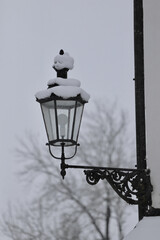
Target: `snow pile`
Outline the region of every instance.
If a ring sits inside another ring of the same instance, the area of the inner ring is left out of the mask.
[[[53,68],[58,69],[56,70],[60,70],[66,68],[71,70],[72,68],[73,70],[74,64],[74,59],[72,57],[71,58],[69,54],[65,52],[65,53],[62,54],[64,55],[58,54],[54,59],[54,63]]]
[[[160,217],[158,216],[159,217],[153,216],[155,217],[146,217],[141,220],[137,225],[134,230],[133,230],[122,240],[155,240],[159,240],[160,238]]]
[[[78,87],[72,86],[56,86],[58,87],[53,87],[46,90],[41,91],[37,93],[36,93],[35,97],[40,100],[43,99],[50,97],[52,93],[59,97],[61,97],[65,99],[78,96],[78,95],[82,95],[81,96],[84,101],[88,102],[89,98],[90,98],[89,94],[82,89]]]
[[[68,78],[66,79],[62,78],[58,77],[60,78],[55,78],[48,81],[48,86],[53,85],[57,84],[55,85],[66,86],[73,86],[80,87],[81,83],[79,80],[75,79]]]
[[[53,94],[64,99],[68,99],[76,97],[80,95],[80,96],[84,102],[88,102],[89,98],[90,98],[89,94],[84,91],[84,90],[80,88],[81,83],[79,80],[70,78],[63,78],[59,76],[59,77],[49,80],[48,83],[49,88],[46,90],[41,91],[35,94],[35,97],[39,100],[50,98],[52,94]],[[66,69],[67,67],[67,71],[73,68],[74,61],[72,57],[70,57],[68,53],[66,53],[61,49],[59,53],[54,59],[54,63],[53,68],[57,71],[55,72],[60,72]]]

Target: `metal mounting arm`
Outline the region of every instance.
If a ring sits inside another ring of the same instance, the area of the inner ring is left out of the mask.
[[[61,174],[63,178],[66,174],[66,169],[69,168],[85,169],[84,172],[86,176],[86,180],[89,184],[93,185],[97,184],[100,180],[107,180],[107,181],[119,196],[128,203],[130,204],[134,204],[135,205],[140,203],[144,205],[146,209],[146,211],[149,206],[151,206],[151,193],[153,190],[153,188],[150,181],[150,170],[145,169],[141,170],[138,169],[116,168],[99,167],[95,166],[83,166],[71,165],[65,164],[65,160],[64,155],[61,164]]]
[[[88,170],[84,171],[86,175],[86,180],[89,184],[93,185],[98,183],[100,179],[103,180],[107,180],[108,182],[118,195],[129,204],[137,204],[142,203],[146,206],[151,206],[151,198],[152,186],[150,180],[150,171],[148,170],[126,169],[118,169],[118,168],[101,170],[101,168],[99,168],[99,170],[93,168],[92,170]]]
[[[151,200],[151,193],[153,189],[150,179],[150,170],[148,169],[142,169],[120,168],[114,168],[94,166],[71,165],[66,164],[65,161],[66,160],[65,155],[64,149],[65,145],[63,142],[61,145],[62,149],[61,156],[61,162],[60,167],[63,180],[66,174],[66,169],[71,168],[84,169],[84,172],[86,176],[86,180],[90,185],[94,185],[98,183],[100,179],[101,180],[107,180],[107,181],[118,195],[129,204],[138,205],[140,204],[143,205],[146,216],[147,214],[151,208],[152,203]]]

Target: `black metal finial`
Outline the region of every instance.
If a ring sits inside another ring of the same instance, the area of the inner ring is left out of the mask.
[[[57,72],[57,77],[63,78],[66,79],[67,77],[67,73],[69,69],[67,68],[59,69],[55,69],[57,68],[53,65],[54,70]],[[64,55],[64,51],[62,48],[59,52],[59,55]]]
[[[60,55],[64,55],[64,50],[62,48],[59,53]]]

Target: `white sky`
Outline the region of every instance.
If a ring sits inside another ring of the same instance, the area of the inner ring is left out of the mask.
[[[105,101],[117,99],[119,106],[129,111],[129,117],[134,127],[134,82],[131,80],[134,78],[133,51],[133,18],[132,1],[124,0],[34,0],[0,0],[0,77],[1,81],[0,108],[1,112],[0,117],[0,194],[0,210],[5,206],[7,201],[13,201],[21,196],[24,189],[17,180],[14,173],[18,168],[14,151],[16,144],[16,136],[25,137],[25,131],[32,131],[44,134],[44,129],[39,106],[34,97],[35,92],[46,88],[48,80],[56,76],[52,67],[54,58],[58,53],[61,48],[68,52],[75,59],[75,66],[73,70],[69,72],[69,77],[79,79],[81,83],[82,88],[88,92],[91,96],[91,102],[98,97],[104,98]],[[89,103],[85,110],[89,109]]]

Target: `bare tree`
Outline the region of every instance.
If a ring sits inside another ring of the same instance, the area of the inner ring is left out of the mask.
[[[15,214],[7,213],[2,220],[2,231],[13,240],[24,240],[28,239],[45,240],[55,239],[62,240],[81,240],[85,239],[90,240],[121,240],[124,235],[124,227],[126,216],[126,211],[127,205],[119,198],[106,181],[100,182],[93,187],[87,184],[84,178],[79,170],[68,170],[65,180],[62,180],[59,175],[59,167],[54,159],[49,156],[48,150],[43,147],[33,135],[29,135],[25,140],[20,140],[20,145],[17,150],[18,156],[22,166],[20,174],[23,180],[32,186],[33,193],[38,186],[38,190],[32,200],[32,206],[28,209]],[[128,126],[126,114],[117,110],[115,105],[106,108],[105,104],[95,104],[95,108],[87,117],[83,127],[85,129],[81,135],[81,146],[79,149],[77,157],[74,161],[78,164],[96,165],[110,167],[125,167],[133,152],[128,136],[127,128]]]
[[[9,206],[8,213],[3,217],[3,221],[1,223],[1,229],[3,229],[3,233],[10,239],[17,240],[19,239],[24,240],[54,240],[52,239],[59,240],[68,240],[73,239],[80,240],[79,236],[80,232],[79,225],[73,222],[69,219],[69,215],[64,214],[61,218],[60,224],[57,224],[54,218],[51,218],[45,211],[45,206],[43,206],[41,202],[37,200],[33,203],[27,207],[23,205],[16,207],[14,205],[14,212]]]

